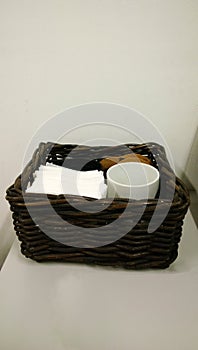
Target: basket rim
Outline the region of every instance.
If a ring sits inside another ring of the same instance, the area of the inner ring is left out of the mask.
[[[146,201],[146,205],[160,205],[160,203],[163,205],[172,203],[173,206],[177,206],[186,203],[187,207],[190,203],[189,191],[188,191],[187,187],[181,179],[176,176],[171,168],[172,172],[175,178],[175,183],[173,184],[175,188],[175,192],[172,200],[163,198],[146,199],[137,200],[133,199],[121,198],[114,198],[112,202],[112,198],[94,199],[89,197],[73,195],[59,194],[58,195],[42,193],[28,193],[23,190],[21,182],[24,175],[28,176],[28,181],[35,171],[36,170],[34,167],[36,160],[38,168],[42,164],[46,164],[47,160],[44,161],[44,156],[48,153],[50,148],[54,147],[61,148],[73,148],[77,146],[82,147],[84,149],[99,149],[106,148],[110,149],[124,145],[129,147],[136,148],[143,148],[147,147],[149,148],[152,146],[157,147],[162,153],[165,160],[166,164],[170,167],[169,163],[166,157],[164,147],[156,143],[141,143],[143,144],[131,143],[121,144],[117,146],[93,146],[93,147],[81,145],[72,144],[60,144],[49,142],[41,142],[38,147],[35,151],[31,159],[22,172],[16,179],[12,185],[7,189],[6,194],[6,199],[10,202],[16,202],[17,206],[24,207],[24,206],[39,205],[54,204],[62,204],[66,202],[66,198],[71,199],[69,200],[80,201],[83,197],[83,199],[91,200],[103,203],[118,203],[122,204],[130,202],[137,205],[144,205]],[[21,201],[17,204],[17,199]],[[24,203],[24,199],[26,203]]]

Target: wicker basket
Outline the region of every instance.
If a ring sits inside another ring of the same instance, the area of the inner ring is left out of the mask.
[[[150,268],[167,268],[176,258],[178,254],[178,244],[181,237],[183,220],[189,205],[189,195],[187,189],[180,179],[176,178],[169,164],[163,147],[155,143],[139,144],[129,144],[110,147],[104,146],[91,147],[72,145],[63,145],[48,143],[41,143],[22,173],[16,180],[14,184],[8,188],[6,198],[9,202],[13,216],[13,221],[17,236],[21,243],[21,250],[24,255],[39,262],[54,261],[84,263],[98,265],[104,265],[131,269]],[[61,166],[67,158],[67,165],[74,169],[78,169],[79,161],[86,163],[83,170],[100,169],[101,159],[113,156],[123,155],[131,151],[148,157],[151,162],[160,172],[160,196],[158,191],[155,199],[144,200],[108,199],[93,200],[86,197],[86,203],[93,208],[104,206],[104,210],[93,213],[84,212],[85,198],[77,196],[50,195],[31,193],[26,193],[25,188],[34,181],[34,173],[40,165],[50,162]],[[110,243],[100,246],[89,245],[90,241],[94,237],[90,236],[91,229],[102,228],[102,239],[108,236]],[[78,247],[63,243],[59,238],[69,234],[71,238],[76,234],[79,240],[78,231],[78,226],[80,231],[83,226],[84,232],[81,236],[82,246]],[[115,241],[115,233],[129,224],[129,220],[133,220],[143,208],[143,214],[135,226]],[[165,210],[166,216],[154,231],[148,229],[151,219],[155,217],[159,223]],[[59,217],[72,225],[70,230],[64,228],[59,222]],[[121,223],[112,229],[110,224],[122,216]],[[53,228],[53,233],[57,234],[57,240],[44,233]],[[38,224],[38,220],[45,222],[45,230],[41,229]],[[49,207],[53,208],[55,215],[49,215]],[[174,198],[170,200],[171,190]],[[81,210],[75,208],[76,203]],[[89,242],[87,245],[82,243]]]

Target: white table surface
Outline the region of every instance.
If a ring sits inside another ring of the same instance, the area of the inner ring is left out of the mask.
[[[19,249],[19,242],[15,241],[0,274],[0,349],[5,350],[128,350],[198,350],[198,232],[189,211],[185,220],[183,236],[180,246],[179,257],[168,270],[157,271],[130,271],[91,267],[84,265],[36,263],[22,256]]]

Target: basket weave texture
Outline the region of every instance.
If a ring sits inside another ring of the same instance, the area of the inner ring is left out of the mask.
[[[21,243],[21,251],[26,257],[41,262],[54,261],[102,265],[132,269],[159,268],[167,268],[178,256],[178,246],[181,237],[183,221],[189,205],[189,195],[187,189],[180,179],[176,177],[168,162],[164,148],[156,143],[138,144],[130,144],[115,146],[98,146],[92,147],[70,144],[62,145],[49,143],[41,143],[34,153],[32,159],[26,166],[22,173],[7,190],[6,198],[9,202],[13,217],[14,228]],[[34,181],[34,174],[41,164],[48,162],[77,169],[81,163],[85,164],[82,170],[101,170],[101,160],[113,156],[120,156],[131,152],[149,157],[150,163],[160,171],[160,188],[155,199],[144,200],[112,199],[104,199],[96,200],[79,196],[26,193],[25,188]],[[152,230],[147,229],[153,217],[156,228]],[[99,236],[95,237],[91,230],[101,228]],[[126,233],[116,240],[122,227],[123,233],[126,227]],[[133,224],[141,211],[143,213],[135,225]],[[105,237],[107,243],[99,246],[100,238],[104,243]],[[111,228],[111,222],[120,222]],[[64,222],[71,224],[69,228],[64,226]],[[88,212],[90,208],[96,212]],[[53,208],[53,213],[48,209]],[[173,192],[173,198],[169,198]],[[81,243],[75,246],[75,242]],[[42,221],[42,225],[37,224]]]

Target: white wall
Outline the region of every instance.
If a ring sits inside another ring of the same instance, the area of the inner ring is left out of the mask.
[[[195,191],[196,191],[198,195],[198,127],[196,131],[196,132],[192,145],[188,159],[186,166],[185,173],[186,181],[190,183]]]
[[[4,259],[13,236],[12,230],[7,229],[8,206],[3,198],[5,189],[21,170],[22,157],[29,140],[39,126],[50,117],[69,106],[94,101],[109,101],[128,105],[138,110],[151,119],[164,135],[172,152],[178,174],[181,174],[185,166],[197,123],[197,63],[198,43],[197,39],[198,25],[197,16],[198,0],[36,0],[0,0],[0,94],[1,138],[0,158],[1,178],[0,184],[1,226],[0,262]]]

